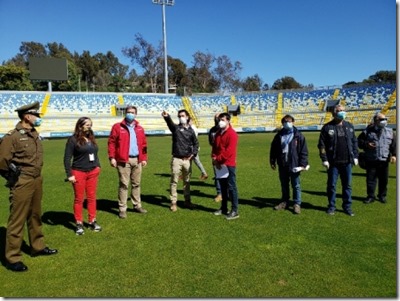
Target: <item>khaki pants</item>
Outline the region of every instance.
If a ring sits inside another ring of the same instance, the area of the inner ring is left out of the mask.
[[[191,160],[186,160],[172,157],[171,162],[171,168],[170,191],[170,199],[172,204],[176,204],[177,200],[177,186],[179,179],[179,177],[182,173],[183,185],[183,193],[185,201],[190,201],[190,188],[191,166]]]
[[[118,163],[117,167],[119,178],[118,200],[119,210],[121,212],[126,212],[127,208],[127,203],[129,183],[130,181],[131,185],[131,200],[133,204],[134,208],[141,208],[141,183],[142,165],[138,162],[138,158],[129,158],[129,162],[125,164],[126,163]]]

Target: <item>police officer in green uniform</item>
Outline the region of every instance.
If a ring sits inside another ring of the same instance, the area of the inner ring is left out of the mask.
[[[39,101],[31,104],[23,106],[15,110],[18,114],[20,120],[16,125],[15,129],[11,130],[4,136],[0,145],[0,174],[6,177],[10,192],[9,198],[10,204],[10,213],[7,225],[6,236],[5,256],[7,269],[17,272],[25,271],[29,268],[21,261],[22,257],[21,246],[23,242],[23,236],[25,223],[27,224],[28,234],[32,257],[44,255],[52,255],[58,252],[56,249],[51,249],[46,246],[44,242],[44,236],[42,232],[41,214],[42,186],[42,179],[41,172],[43,164],[43,150],[39,135],[35,128],[40,125],[42,120],[39,111]],[[15,173],[15,170],[19,170],[20,172]]]

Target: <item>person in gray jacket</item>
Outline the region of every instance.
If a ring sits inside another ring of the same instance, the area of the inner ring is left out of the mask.
[[[396,163],[396,139],[393,130],[387,126],[387,119],[383,113],[377,113],[373,118],[373,123],[369,125],[362,131],[358,137],[358,145],[360,149],[364,150],[365,154],[366,175],[367,197],[364,203],[367,204],[374,202],[376,198],[375,193],[377,182],[379,182],[377,199],[382,203],[386,203],[388,179],[389,173],[389,162],[393,164]]]

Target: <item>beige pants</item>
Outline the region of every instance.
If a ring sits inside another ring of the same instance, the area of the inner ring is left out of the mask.
[[[118,163],[117,167],[119,178],[118,200],[119,210],[121,212],[126,212],[127,208],[128,191],[129,187],[129,183],[131,183],[131,200],[133,204],[134,208],[141,208],[141,183],[142,165],[138,162],[138,158],[129,158],[129,162],[125,164],[126,163]]]
[[[186,160],[172,157],[171,162],[171,168],[170,191],[170,199],[172,204],[176,204],[177,200],[177,186],[179,179],[180,175],[182,175],[183,183],[183,193],[185,201],[190,201],[190,188],[191,166],[191,160]]]

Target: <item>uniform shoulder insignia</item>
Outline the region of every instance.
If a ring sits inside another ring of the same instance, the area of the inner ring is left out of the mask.
[[[11,130],[7,133],[7,135],[11,135],[17,130],[13,129]]]

